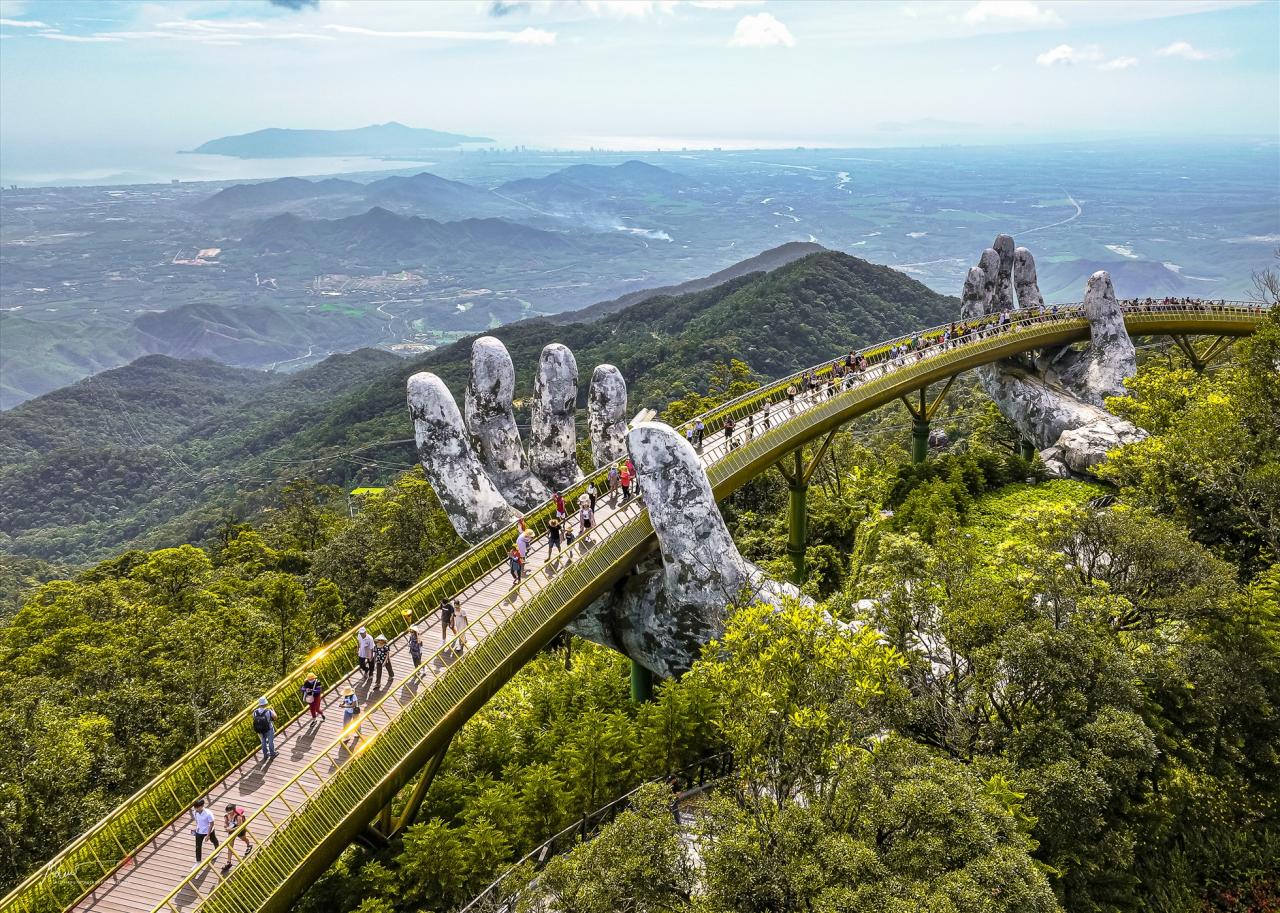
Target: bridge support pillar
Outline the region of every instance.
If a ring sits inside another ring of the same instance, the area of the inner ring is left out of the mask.
[[[798,586],[803,584],[807,577],[806,561],[807,541],[807,494],[809,483],[821,460],[825,456],[838,429],[833,429],[825,438],[812,458],[806,463],[803,446],[793,452],[794,465],[789,467],[786,457],[776,465],[788,484],[789,497],[788,518],[788,540],[787,551],[792,563],[791,581]]]
[[[907,396],[903,396],[902,400],[912,418],[911,455],[913,463],[921,463],[926,461],[928,455],[930,426],[931,422],[955,380],[955,375],[947,380],[940,393],[930,402],[928,395],[928,386],[919,389],[919,404],[913,403]]]
[[[788,540],[787,551],[792,563],[791,581],[798,586],[806,581],[807,520],[807,498],[808,484],[804,481],[789,482]],[[801,465],[801,452],[797,450],[797,467]]]
[[[1029,462],[1033,460],[1036,452],[1033,444],[1030,440],[1022,439],[1019,444],[1019,454],[1021,458]]]
[[[930,423],[928,419],[919,419],[913,418],[912,424],[911,457],[913,463],[922,463],[927,460],[929,448]]]
[[[631,697],[633,703],[638,704],[649,702],[653,696],[653,673],[647,668],[632,660],[630,673]]]

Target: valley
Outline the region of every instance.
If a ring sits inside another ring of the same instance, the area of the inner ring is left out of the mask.
[[[892,267],[942,293],[957,292],[971,252],[1000,226],[1036,242],[1042,287],[1052,300],[1074,300],[1091,272],[1108,269],[1122,295],[1241,297],[1280,241],[1280,217],[1255,190],[1280,178],[1273,146],[1146,148],[1137,143],[1100,146],[878,150],[667,151],[638,157],[606,154],[442,152],[430,171],[244,183],[216,182],[114,187],[9,189],[0,193],[0,249],[6,266],[0,281],[0,404],[3,408],[148,353],[213,359],[240,366],[292,370],[364,345],[412,353],[512,321],[557,313],[704,276],[787,242],[813,243]]]

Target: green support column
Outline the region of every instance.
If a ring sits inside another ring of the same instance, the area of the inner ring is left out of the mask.
[[[807,544],[807,491],[808,485],[805,477],[802,451],[797,450],[795,476],[788,479],[789,495],[789,532],[787,550],[793,565],[791,580],[797,585],[804,584],[806,577],[806,568],[805,563]]]
[[[921,463],[927,460],[929,448],[930,423],[928,419],[913,418],[912,427],[912,437],[911,454],[913,463]]]
[[[1020,442],[1019,449],[1019,454],[1024,460],[1033,461],[1035,454],[1035,449],[1031,441],[1024,439]]]
[[[645,703],[653,699],[653,673],[632,659],[631,664],[631,701],[636,704]]]

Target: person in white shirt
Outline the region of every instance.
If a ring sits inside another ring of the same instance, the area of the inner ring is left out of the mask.
[[[202,852],[204,840],[208,839],[216,854],[219,842],[214,831],[215,817],[207,808],[204,799],[195,801],[191,814],[194,824],[192,833],[195,837],[195,865],[198,867],[202,860]]]
[[[359,665],[365,679],[372,677],[373,667],[373,652],[375,645],[373,637],[369,635],[365,627],[360,627],[357,637]]]

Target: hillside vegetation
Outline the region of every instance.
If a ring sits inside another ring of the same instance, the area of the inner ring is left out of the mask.
[[[675,775],[693,760],[732,751],[736,771],[708,797],[697,820],[701,861],[691,865],[664,786],[644,790],[619,820],[530,879],[526,868],[506,885],[566,913],[613,913],[620,909],[689,913],[986,911],[990,913],[1243,913],[1276,908],[1280,835],[1280,544],[1275,538],[1280,318],[1273,320],[1218,373],[1192,376],[1176,357],[1148,360],[1119,409],[1149,424],[1152,438],[1116,452],[1107,466],[1119,487],[1022,481],[1037,476],[986,411],[970,421],[958,447],[921,465],[905,465],[901,429],[870,415],[836,438],[811,483],[810,606],[727,605],[727,631],[682,679],[662,683],[652,704],[629,703],[625,661],[589,644],[539,656],[457,735],[426,798],[424,818],[380,853],[352,846],[297,905],[298,913],[418,913],[456,909],[542,840],[639,783]],[[417,469],[352,515],[340,491],[302,483],[276,492],[254,524],[223,522],[208,546],[122,552],[66,580],[30,585],[20,610],[0,628],[0,728],[15,750],[0,754],[1,885],[14,882],[327,638],[462,547]],[[723,508],[744,555],[778,573],[785,571],[786,484],[768,472],[733,495]]]
[[[131,430],[129,409],[103,409],[96,378],[27,403],[9,413],[20,428],[74,429],[82,412],[100,411],[92,439],[56,433],[41,442],[4,431],[0,448],[13,457],[0,472],[0,549],[15,554],[76,563],[102,557],[121,548],[203,540],[221,515],[246,516],[261,504],[260,492],[298,476],[335,484],[386,482],[415,461],[404,398],[406,377],[418,370],[439,372],[461,400],[469,365],[470,337],[410,362],[368,350],[341,356],[276,382],[257,395],[214,409],[200,384],[141,373],[131,382],[139,397],[156,394],[148,413],[187,412],[201,421],[160,420],[158,432],[148,423]],[[833,251],[803,257],[770,273],[751,273],[699,293],[651,298],[594,322],[561,326],[537,320],[492,331],[509,347],[517,368],[517,398],[531,390],[534,367],[543,345],[566,343],[577,355],[583,402],[594,365],[615,363],[629,381],[632,413],[644,405],[659,408],[691,392],[704,391],[713,366],[740,357],[758,376],[777,377],[856,346],[952,318],[958,304],[895,271]],[[163,363],[180,376],[180,362]]]

